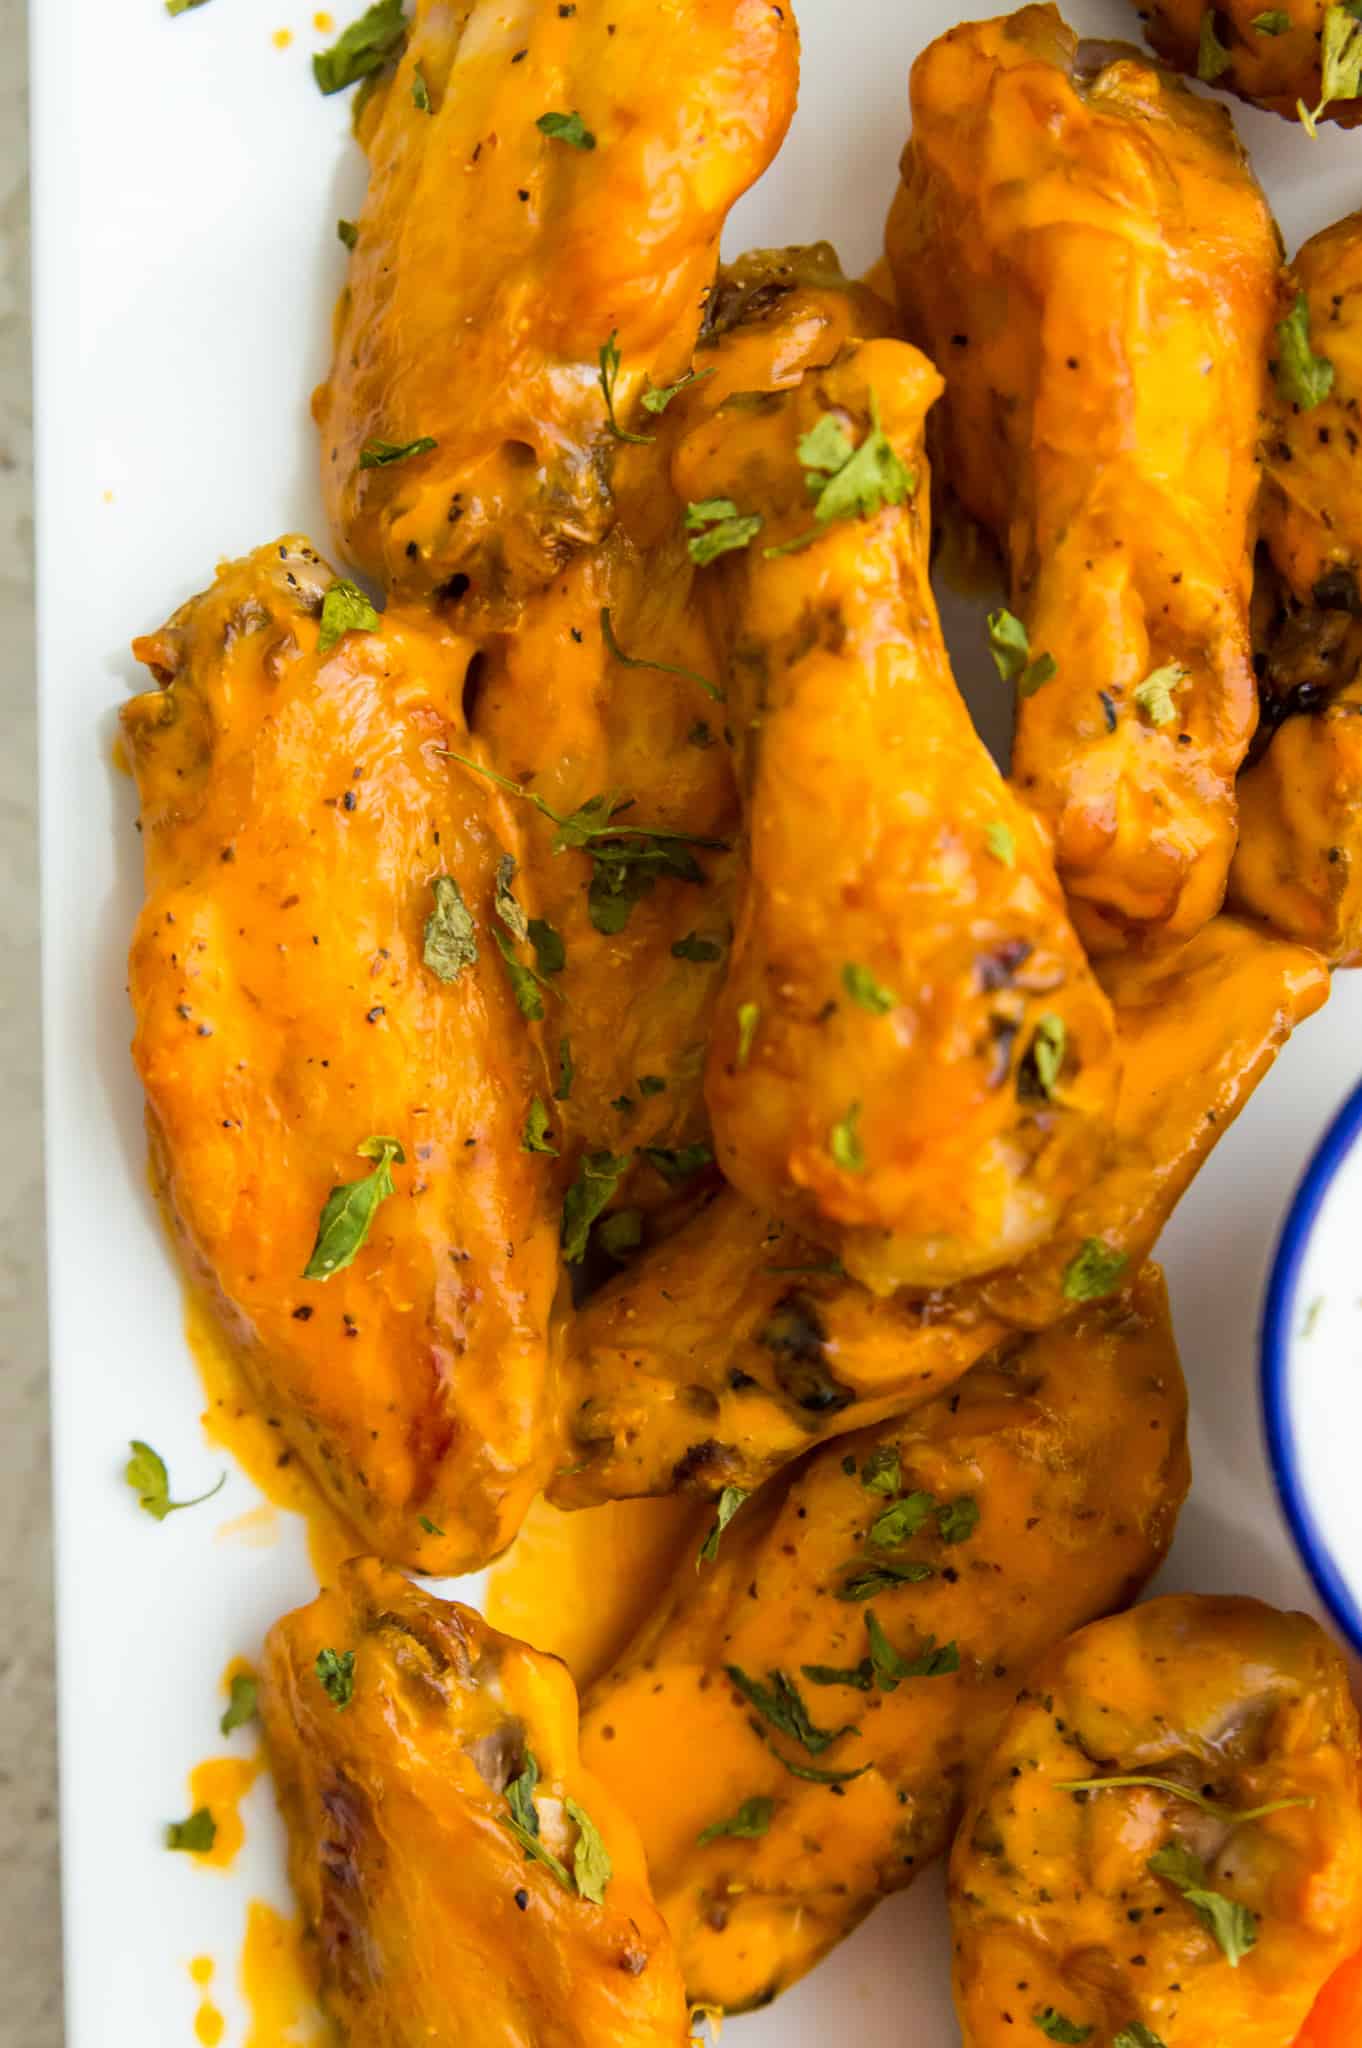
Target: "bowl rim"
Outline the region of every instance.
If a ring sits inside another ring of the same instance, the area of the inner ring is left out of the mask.
[[[1268,1460],[1277,1496],[1302,1561],[1322,1601],[1355,1650],[1362,1654],[1362,1601],[1352,1591],[1315,1516],[1302,1479],[1290,1404],[1292,1351],[1298,1324],[1298,1296],[1302,1270],[1319,1214],[1342,1164],[1362,1134],[1362,1084],[1360,1080],[1332,1117],[1302,1173],[1280,1227],[1271,1262],[1261,1316],[1259,1342],[1261,1412]]]

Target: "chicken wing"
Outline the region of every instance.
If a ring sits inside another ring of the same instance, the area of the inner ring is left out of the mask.
[[[682,439],[672,468],[704,575],[728,659],[729,710],[746,798],[745,868],[732,956],[715,1020],[705,1084],[720,1168],[741,1193],[829,1247],[873,1291],[945,1284],[1015,1259],[1045,1238],[1105,1152],[1118,1077],[1109,1008],[1066,921],[1045,835],[1006,787],[972,726],[950,674],[927,576],[927,495],[921,429],[941,382],[917,351],[876,339],[763,405],[723,405]],[[1013,963],[1001,988],[997,960]]]
[[[327,507],[347,555],[376,580],[413,595],[440,590],[508,601],[547,583],[574,551],[600,538],[611,520],[611,453],[650,426],[639,400],[686,372],[728,209],[773,158],[794,109],[798,38],[790,8],[758,0],[675,0],[645,7],[606,7],[601,0],[519,0],[512,7],[416,0],[403,54],[360,113],[371,179],[337,316],[332,374],[315,396]]]
[[[549,1484],[552,1497],[566,1507],[681,1487],[716,1492],[730,1484],[752,1489],[804,1448],[925,1400],[956,1378],[1013,1327],[1041,1328],[1072,1312],[1076,1298],[1138,1267],[1202,1162],[1236,1117],[1290,1035],[1328,996],[1329,976],[1320,956],[1225,916],[1213,922],[1173,961],[1121,956],[1105,965],[1124,1060],[1114,1154],[1100,1178],[1075,1200],[1056,1239],[1007,1272],[916,1301],[870,1297],[821,1252],[727,1192],[581,1307],[568,1334],[569,1456]]]
[[[583,1758],[639,1820],[658,1902],[671,1930],[691,1997],[735,2011],[763,2002],[795,1980],[888,1893],[901,1888],[948,1843],[972,1763],[986,1751],[1029,1663],[1065,1629],[1131,1599],[1166,1550],[1186,1484],[1185,1396],[1159,1274],[1148,1268],[1129,1294],[974,1370],[947,1399],[821,1452],[741,1506],[698,1576],[688,1559],[668,1605],[583,1704]]]
[[[1254,729],[1255,697],[1248,628],[1252,515],[1269,324],[1276,317],[1279,249],[1275,226],[1226,115],[1135,55],[1084,49],[1053,7],[1028,7],[1012,17],[954,28],[919,57],[912,75],[913,128],[888,229],[888,251],[909,333],[941,363],[948,383],[942,437],[950,485],[1003,548],[1017,617],[1000,615],[998,661],[1019,682],[1013,781],[1053,829],[1059,870],[1082,938],[1093,952],[1189,937],[1220,907],[1235,836],[1234,778]]]
[[[1247,1600],[1171,1597],[1084,1629],[1035,1669],[976,1779],[950,1864],[956,1994],[965,2048],[1004,2048],[1038,2028],[1052,2040],[1172,2048],[1289,2048],[1320,1987],[1362,1936],[1362,1823],[1358,1723],[1342,1658],[1313,1621]]]
[[[557,1162],[522,1147],[533,1100],[552,1093],[543,1050],[520,1014],[495,942],[502,862],[519,851],[516,817],[496,817],[484,790],[453,778],[444,751],[466,743],[458,699],[469,648],[428,618],[377,616],[300,540],[286,540],[221,569],[216,584],[135,649],[158,683],[122,712],[141,796],[147,894],[130,953],[135,1046],[161,1185],[191,1267],[208,1283],[260,1401],[351,1523],[385,1556],[444,1573],[473,1567],[508,1540],[555,1454],[557,1393],[550,1316],[559,1282]]]
[[[1283,7],[1265,9],[1255,0],[1221,0],[1212,10],[1200,0],[1139,0],[1139,10],[1150,43],[1166,62],[1262,108],[1291,119],[1305,119],[1310,130],[1323,117],[1349,128],[1362,118],[1362,104],[1357,97],[1355,17],[1340,0],[1287,0]]]
[[[680,1976],[668,1936],[651,1898],[638,1835],[624,1812],[579,1761],[576,1694],[564,1666],[494,1631],[467,1607],[437,1599],[369,1558],[342,1566],[338,1585],[274,1625],[266,1646],[259,1699],[280,1803],[288,1827],[290,1875],[320,1953],[322,2002],[355,2048],[684,2048],[690,2033]]]
[[[1362,956],[1362,492],[1358,488],[1362,446],[1353,418],[1362,390],[1362,214],[1353,214],[1306,243],[1293,266],[1298,295],[1275,340],[1276,375],[1271,426],[1266,441],[1261,527],[1271,566],[1261,569],[1263,745],[1239,781],[1240,840],[1231,875],[1231,899],[1344,966]]]

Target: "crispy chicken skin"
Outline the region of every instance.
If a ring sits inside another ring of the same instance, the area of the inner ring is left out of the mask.
[[[471,1609],[439,1599],[368,1558],[342,1566],[337,1586],[275,1624],[267,1643],[259,1698],[279,1799],[288,1830],[291,1877],[320,1956],[322,2000],[347,2040],[404,2048],[682,2048],[690,2036],[679,1971],[665,1928],[651,1898],[638,1835],[626,1814],[579,1760],[576,1694],[565,1666],[493,1630]],[[537,1835],[565,1878],[529,1856],[509,1829],[512,1785],[532,1765]],[[603,1842],[611,1868],[599,1904],[583,1894],[573,1874],[583,1836],[582,1814]]]
[[[887,1893],[901,1888],[949,1842],[970,1766],[987,1749],[1028,1665],[1060,1633],[1131,1598],[1165,1552],[1187,1483],[1184,1392],[1160,1275],[1148,1268],[1130,1293],[973,1371],[949,1398],[824,1450],[747,1502],[722,1535],[716,1563],[681,1568],[672,1599],[583,1705],[583,1758],[640,1821],[652,1880],[692,1998],[737,2010],[763,2002],[795,1980]],[[723,1827],[752,1800],[767,1825],[736,1835]],[[901,1671],[936,1645],[946,1669],[933,1676]],[[784,1699],[774,1722],[751,1698],[751,1682]],[[686,1769],[677,1748],[705,1759],[704,1771]]]
[[[468,648],[430,619],[387,615],[377,632],[347,631],[327,654],[319,651],[319,610],[333,575],[306,542],[291,538],[221,568],[216,584],[135,648],[158,685],[127,703],[122,717],[141,797],[147,892],[130,953],[135,1049],[163,1193],[192,1268],[209,1283],[260,1401],[351,1523],[386,1557],[444,1573],[472,1567],[507,1541],[554,1458],[555,1377],[549,1322],[559,1278],[556,1162],[521,1149],[530,1098],[550,1095],[542,1051],[520,1016],[491,936],[493,881],[521,820],[495,814],[484,789],[452,778],[442,750],[465,743],[458,696]],[[389,1133],[404,1152],[354,1263],[323,1280],[303,1278],[329,1191],[375,1171],[356,1148]],[[437,874],[455,877],[478,931],[478,960],[445,983],[423,964],[423,935]]]
[[[1304,244],[1293,265],[1294,284],[1305,298],[1311,350],[1333,365],[1333,386],[1320,402],[1305,407],[1277,387],[1265,449],[1261,531],[1271,565],[1260,570],[1264,745],[1239,782],[1240,841],[1231,875],[1231,899],[1319,950],[1337,965],[1352,965],[1362,953],[1362,508],[1362,449],[1356,419],[1362,392],[1362,214],[1352,214]]]
[[[1220,906],[1235,835],[1234,779],[1254,728],[1255,696],[1249,646],[1250,536],[1269,324],[1276,318],[1279,251],[1275,226],[1226,116],[1132,53],[1094,67],[1053,7],[1029,7],[1006,19],[960,26],[929,46],[912,70],[913,130],[888,228],[888,252],[909,334],[941,364],[948,384],[942,429],[945,474],[965,506],[999,541],[1034,660],[1051,657],[1056,673],[1019,699],[1012,776],[1054,832],[1058,867],[1083,939],[1092,952],[1190,937]],[[1169,696],[1136,693],[1153,676],[1171,687]]]
[[[486,0],[416,0],[404,55],[360,114],[371,179],[337,319],[333,371],[315,398],[327,507],[346,554],[373,578],[398,591],[421,595],[471,577],[474,595],[511,597],[544,584],[574,551],[600,538],[611,520],[610,458],[616,447],[598,377],[598,354],[613,336],[621,361],[612,403],[625,432],[649,431],[640,396],[686,371],[727,210],[773,158],[793,112],[799,58],[791,9],[760,0],[671,0],[631,13],[596,1],[518,0],[508,9]],[[401,446],[428,436],[437,447],[391,466],[360,467],[361,450],[375,440]],[[577,116],[594,146],[543,132],[537,123],[549,115]],[[424,79],[429,112],[412,97]]]
[[[928,501],[921,431],[941,381],[918,351],[886,339],[867,342],[764,406],[723,406],[684,437],[673,465],[679,495],[691,502],[729,501],[763,522],[758,536],[702,572],[719,634],[726,644],[730,726],[738,737],[746,811],[745,864],[732,957],[715,1018],[705,1084],[720,1169],[743,1194],[828,1246],[873,1291],[948,1283],[1014,1259],[1045,1238],[1105,1152],[1118,1076],[1110,1012],[1066,919],[1044,831],[1007,788],[973,727],[950,673],[927,575]],[[847,450],[882,434],[917,482],[907,501],[813,525],[807,450],[828,427]]]
[[[1021,1694],[977,1779],[950,1863],[956,1996],[965,2048],[1009,2048],[1047,2009],[1069,2021],[1094,2048],[1107,2048],[1121,2036],[1178,2048],[1289,2048],[1322,1985],[1362,1936],[1362,1848],[1358,1723],[1342,1658],[1315,1622],[1244,1599],[1180,1597],[1158,1600],[1084,1629],[1042,1661]],[[1256,1940],[1237,1963],[1178,1884],[1149,1866],[1171,1849],[1189,1851],[1204,1867],[1202,1886],[1248,1912]],[[1159,1778],[1216,1803],[1214,1813],[1166,1788],[1119,1784],[1130,1775]],[[1065,1789],[1104,1778],[1116,1781],[1108,1792]]]
[[[1137,0],[1149,42],[1166,62],[1260,107],[1290,119],[1299,119],[1299,106],[1348,128],[1362,119],[1362,100],[1351,98],[1323,101],[1322,36],[1327,14],[1337,10],[1337,0],[1286,0],[1281,8],[1264,9],[1257,0],[1219,0],[1212,12],[1199,0]],[[1203,26],[1209,19],[1215,35],[1212,45]]]
[[[1113,1155],[1101,1177],[1075,1200],[1056,1238],[1009,1271],[919,1300],[877,1300],[836,1270],[825,1254],[727,1192],[580,1307],[568,1334],[567,1431],[575,1450],[549,1484],[552,1497],[566,1507],[682,1487],[714,1492],[731,1483],[753,1489],[799,1449],[932,1397],[997,1342],[1008,1326],[1042,1328],[1073,1312],[1064,1277],[1091,1239],[1136,1269],[1205,1158],[1241,1110],[1292,1031],[1325,1001],[1330,981],[1321,957],[1227,916],[1209,924],[1176,960],[1121,956],[1105,965],[1124,1060]]]

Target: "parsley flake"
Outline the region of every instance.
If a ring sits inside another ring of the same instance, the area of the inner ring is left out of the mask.
[[[623,667],[656,671],[697,683],[714,701],[725,701],[725,692],[718,686],[696,672],[673,664],[625,654],[614,635],[610,608],[602,607],[599,615],[603,640],[612,658]]]
[[[655,415],[663,413],[673,399],[691,386],[714,374],[713,367],[698,371],[692,369],[671,385],[651,388],[644,393],[641,402],[646,410]]]
[[[623,359],[617,345],[617,330],[612,330],[608,339],[598,350],[598,382],[603,396],[609,430],[619,441],[640,445],[649,445],[656,437],[628,432],[618,424],[615,407],[615,393]]]
[[[1151,724],[1159,726],[1173,722],[1177,716],[1177,705],[1173,695],[1174,688],[1187,677],[1189,670],[1182,664],[1175,661],[1164,664],[1152,671],[1148,677],[1134,689],[1134,701],[1139,711]]]
[[[935,1496],[931,1492],[915,1490],[883,1511],[868,1530],[868,1541],[878,1549],[894,1549],[907,1542],[923,1528],[937,1506]]]
[[[330,49],[315,54],[312,61],[316,81],[323,95],[335,94],[380,70],[399,49],[405,38],[407,27],[402,0],[376,0],[363,15],[346,29]]]
[[[372,631],[380,625],[379,614],[363,591],[351,579],[339,579],[328,588],[323,600],[317,644],[317,652],[328,653],[348,631]]]
[[[1214,9],[1207,8],[1201,16],[1198,41],[1197,76],[1203,83],[1214,83],[1233,63],[1232,53],[1221,43],[1216,32]]]
[[[402,445],[379,439],[371,439],[363,445],[359,458],[359,466],[362,470],[392,467],[438,448],[438,441],[430,436],[420,436]]]
[[[1016,858],[1016,845],[1015,836],[1011,828],[1004,820],[994,820],[986,827],[985,840],[988,853],[1006,867],[1014,867]]]
[[[564,1890],[573,1891],[573,1880],[563,1863],[547,1849],[540,1839],[539,1821],[533,1795],[539,1779],[537,1762],[532,1752],[526,1749],[524,1766],[519,1776],[507,1785],[506,1794],[510,1814],[498,1816],[499,1821],[513,1836],[529,1860],[537,1861],[550,1872]]]
[[[696,1837],[697,1845],[703,1846],[720,1839],[759,1839],[768,1834],[776,1803],[771,1797],[755,1796],[742,1802],[735,1813],[710,1825]]]
[[[411,98],[414,105],[421,112],[431,115],[434,111],[428,83],[421,65],[418,61],[414,68],[411,90]]]
[[[914,1561],[897,1564],[885,1561],[855,1566],[836,1592],[837,1599],[848,1602],[866,1600],[881,1592],[891,1591],[901,1585],[922,1583],[937,1575],[934,1566]]]
[[[1201,1791],[1158,1776],[1142,1774],[1128,1774],[1060,1782],[1056,1789],[1077,1793],[1091,1793],[1126,1788],[1144,1788],[1156,1790],[1189,1803],[1219,1822],[1231,1827],[1250,1823],[1282,1810],[1300,1807],[1314,1807],[1313,1796],[1305,1795],[1275,1801],[1250,1809],[1237,1809],[1211,1798]]]
[[[853,445],[835,413],[825,413],[797,443],[797,456],[805,472],[806,488],[814,501],[815,528],[764,552],[768,558],[799,551],[818,537],[818,530],[835,520],[872,516],[886,507],[903,504],[916,488],[916,475],[903,462],[882,427],[877,395],[873,390],[868,393],[870,425],[859,445]]]
[[[1313,140],[1317,134],[1317,123],[1331,102],[1338,100],[1354,99],[1362,95],[1362,23],[1353,12],[1348,0],[1339,0],[1326,9],[1321,37],[1321,98],[1313,110],[1307,110],[1302,100],[1297,102],[1298,117]]]
[[[365,1242],[380,1203],[396,1192],[390,1169],[392,1163],[405,1164],[405,1153],[399,1141],[393,1137],[377,1136],[364,1139],[356,1149],[357,1155],[377,1162],[372,1172],[353,1182],[333,1187],[321,1212],[315,1243],[302,1277],[323,1282],[350,1265]]]
[[[1162,2039],[1143,2023],[1136,2021],[1121,2030],[1116,2036],[1112,2044],[1112,2048],[1167,2048]]]
[[[1064,1268],[1062,1288],[1065,1299],[1080,1302],[1104,1299],[1113,1292],[1128,1263],[1128,1254],[1109,1247],[1098,1238],[1085,1238],[1078,1251]]]
[[[949,1545],[955,1545],[967,1540],[977,1529],[981,1516],[977,1501],[971,1496],[965,1495],[943,1504],[937,1510],[938,1529],[943,1542]]]
[[[1019,1093],[1024,1097],[1030,1093],[1052,1101],[1056,1093],[1067,1046],[1067,1029],[1063,1018],[1054,1013],[1045,1013],[1039,1018],[1020,1066],[1018,1075]]]
[[[338,1652],[331,1648],[323,1648],[316,1656],[314,1670],[323,1690],[338,1711],[347,1707],[353,1699],[355,1654],[352,1650]]]
[[[780,1669],[769,1670],[766,1685],[753,1678],[735,1665],[727,1664],[722,1668],[739,1692],[774,1729],[797,1742],[812,1756],[818,1756],[844,1736],[858,1734],[859,1730],[851,1723],[834,1729],[819,1728],[812,1720],[796,1682]]]
[[[606,1888],[613,1873],[613,1864],[601,1835],[585,1810],[569,1796],[564,1799],[565,1812],[578,1828],[578,1835],[573,1847],[573,1873],[578,1894],[596,1906],[603,1905]]]
[[[607,1149],[586,1152],[579,1165],[577,1177],[564,1198],[561,1229],[562,1252],[566,1263],[579,1263],[585,1255],[591,1227],[614,1195],[630,1164],[630,1155],[612,1155]]]
[[[423,936],[423,964],[442,982],[453,983],[465,967],[474,965],[479,958],[474,921],[465,903],[457,880],[447,873],[432,877],[431,885],[435,906],[425,922]]]
[[[337,222],[337,237],[348,250],[352,251],[356,248],[359,237],[358,223],[341,217]]]
[[[878,1447],[859,1468],[860,1483],[866,1491],[891,1497],[901,1491],[901,1462],[897,1444],[886,1444]],[[857,1466],[853,1456],[847,1468],[850,1474],[856,1474]]]
[[[712,1563],[717,1560],[722,1534],[749,1496],[747,1489],[731,1485],[723,1489],[717,1501],[715,1519],[697,1555],[696,1569],[705,1563]]]
[[[228,1704],[220,1718],[219,1724],[221,1735],[228,1736],[236,1729],[246,1725],[257,1717],[258,1682],[253,1675],[237,1673],[231,1678]]]
[[[575,111],[568,113],[549,111],[538,117],[535,124],[538,130],[548,138],[558,141],[575,150],[583,152],[595,151],[597,144],[596,136],[585,125],[579,113]]]
[[[648,1146],[643,1147],[643,1155],[664,1180],[672,1187],[681,1187],[696,1174],[713,1163],[713,1154],[709,1146],[701,1141],[679,1148]]]
[[[565,1035],[560,1038],[559,1049],[559,1073],[557,1083],[554,1089],[554,1100],[561,1102],[570,1099],[575,1072],[569,1037]]]
[[[199,1807],[185,1821],[167,1823],[164,1830],[164,1842],[167,1849],[202,1854],[211,1851],[215,1841],[217,1830],[216,1823],[208,1807]]]
[[[532,1098],[522,1133],[522,1148],[528,1152],[558,1156],[558,1149],[551,1141],[551,1130],[549,1113],[542,1099],[537,1095]]]
[[[1258,1936],[1255,1916],[1245,1905],[1209,1888],[1208,1875],[1201,1859],[1183,1845],[1171,1843],[1146,1860],[1149,1873],[1173,1885],[1216,1940],[1232,1968],[1237,1968],[1241,1960],[1255,1947]]]
[[[760,1006],[754,1002],[744,1002],[737,1007],[737,1038],[736,1065],[740,1070],[748,1065],[760,1018]]]
[[[1074,2048],[1088,2040],[1094,2031],[1092,2025],[1075,2023],[1051,2005],[1031,2014],[1033,2025],[1051,2041]]]
[[[227,1473],[223,1472],[215,1486],[200,1495],[185,1501],[171,1501],[167,1467],[157,1452],[142,1440],[130,1440],[129,1447],[132,1454],[125,1464],[124,1473],[125,1482],[139,1495],[139,1507],[161,1523],[171,1514],[200,1504],[215,1496],[225,1484]]]
[[[706,566],[724,554],[747,547],[764,524],[760,513],[742,514],[734,501],[722,497],[698,502],[688,502],[685,517],[688,551],[691,561],[698,566]]]
[[[848,962],[843,965],[841,977],[843,986],[847,994],[858,1006],[874,1015],[885,1015],[898,1006],[898,998],[877,979],[870,969],[858,963]]]
[[[1005,608],[988,615],[987,625],[990,652],[1002,681],[1015,684],[1020,697],[1027,698],[1055,677],[1058,665],[1053,656],[1046,652],[1032,659],[1028,635],[1022,621]]]
[[[1288,32],[1291,25],[1289,14],[1283,9],[1263,11],[1252,18],[1251,25],[1257,34],[1273,37],[1277,37]],[[1120,2048],[1119,2041],[1115,2048]]]
[[[1329,358],[1315,354],[1311,344],[1309,309],[1307,296],[1301,291],[1296,296],[1291,313],[1277,325],[1278,354],[1272,366],[1274,379],[1282,396],[1300,412],[1311,411],[1330,395],[1335,381],[1335,366]]]
[[[858,1173],[866,1171],[865,1152],[857,1127],[862,1107],[858,1102],[850,1105],[844,1118],[832,1127],[829,1136],[829,1152],[836,1165],[844,1171]]]
[[[613,1212],[598,1224],[594,1241],[604,1253],[621,1264],[641,1245],[643,1234],[643,1218],[641,1210],[630,1208]]]

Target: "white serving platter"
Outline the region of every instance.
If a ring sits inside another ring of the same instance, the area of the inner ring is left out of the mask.
[[[133,787],[112,766],[116,706],[136,681],[127,643],[210,579],[216,562],[287,529],[310,529],[324,547],[307,398],[325,363],[330,305],[343,273],[334,220],[356,213],[363,180],[344,101],[317,95],[308,58],[326,40],[301,0],[219,0],[171,19],[160,0],[33,0],[44,984],[68,2014],[70,2048],[168,2048],[194,2039],[190,1957],[212,1955],[229,2048],[246,2041],[235,1968],[249,1899],[286,1900],[279,1827],[263,1780],[247,1801],[247,1846],[230,1872],[206,1870],[161,1848],[162,1823],[185,1812],[189,1767],[218,1750],[219,1676],[229,1656],[255,1648],[270,1620],[314,1590],[300,1525],[287,1521],[274,1548],[249,1548],[226,1528],[260,1499],[238,1471],[211,1505],[159,1525],[139,1513],[119,1474],[132,1435],[155,1443],[184,1491],[210,1484],[222,1462],[201,1433],[202,1392],[183,1339],[181,1286],[148,1192],[139,1093],[128,1059],[124,953],[141,892]],[[1261,1448],[1254,1369],[1259,1296],[1277,1221],[1317,1135],[1362,1068],[1362,977],[1352,976],[1291,1046],[1185,1201],[1163,1244],[1193,1403],[1196,1485],[1162,1584],[1315,1605],[1278,1512]],[[777,167],[733,217],[729,248],[830,237],[853,268],[874,259],[906,124],[906,72],[916,50],[962,13],[955,0],[802,0],[805,87],[796,125]],[[734,2047],[953,2048],[946,1919],[937,1874],[883,1909],[820,1970],[769,2012],[731,2024]],[[1244,113],[1240,119],[1291,246],[1362,196],[1362,140],[1327,129],[1315,145],[1286,123]],[[1131,36],[1139,24],[1121,0],[1072,0],[1069,15],[1088,33]],[[963,678],[980,680],[978,608],[948,606]]]

